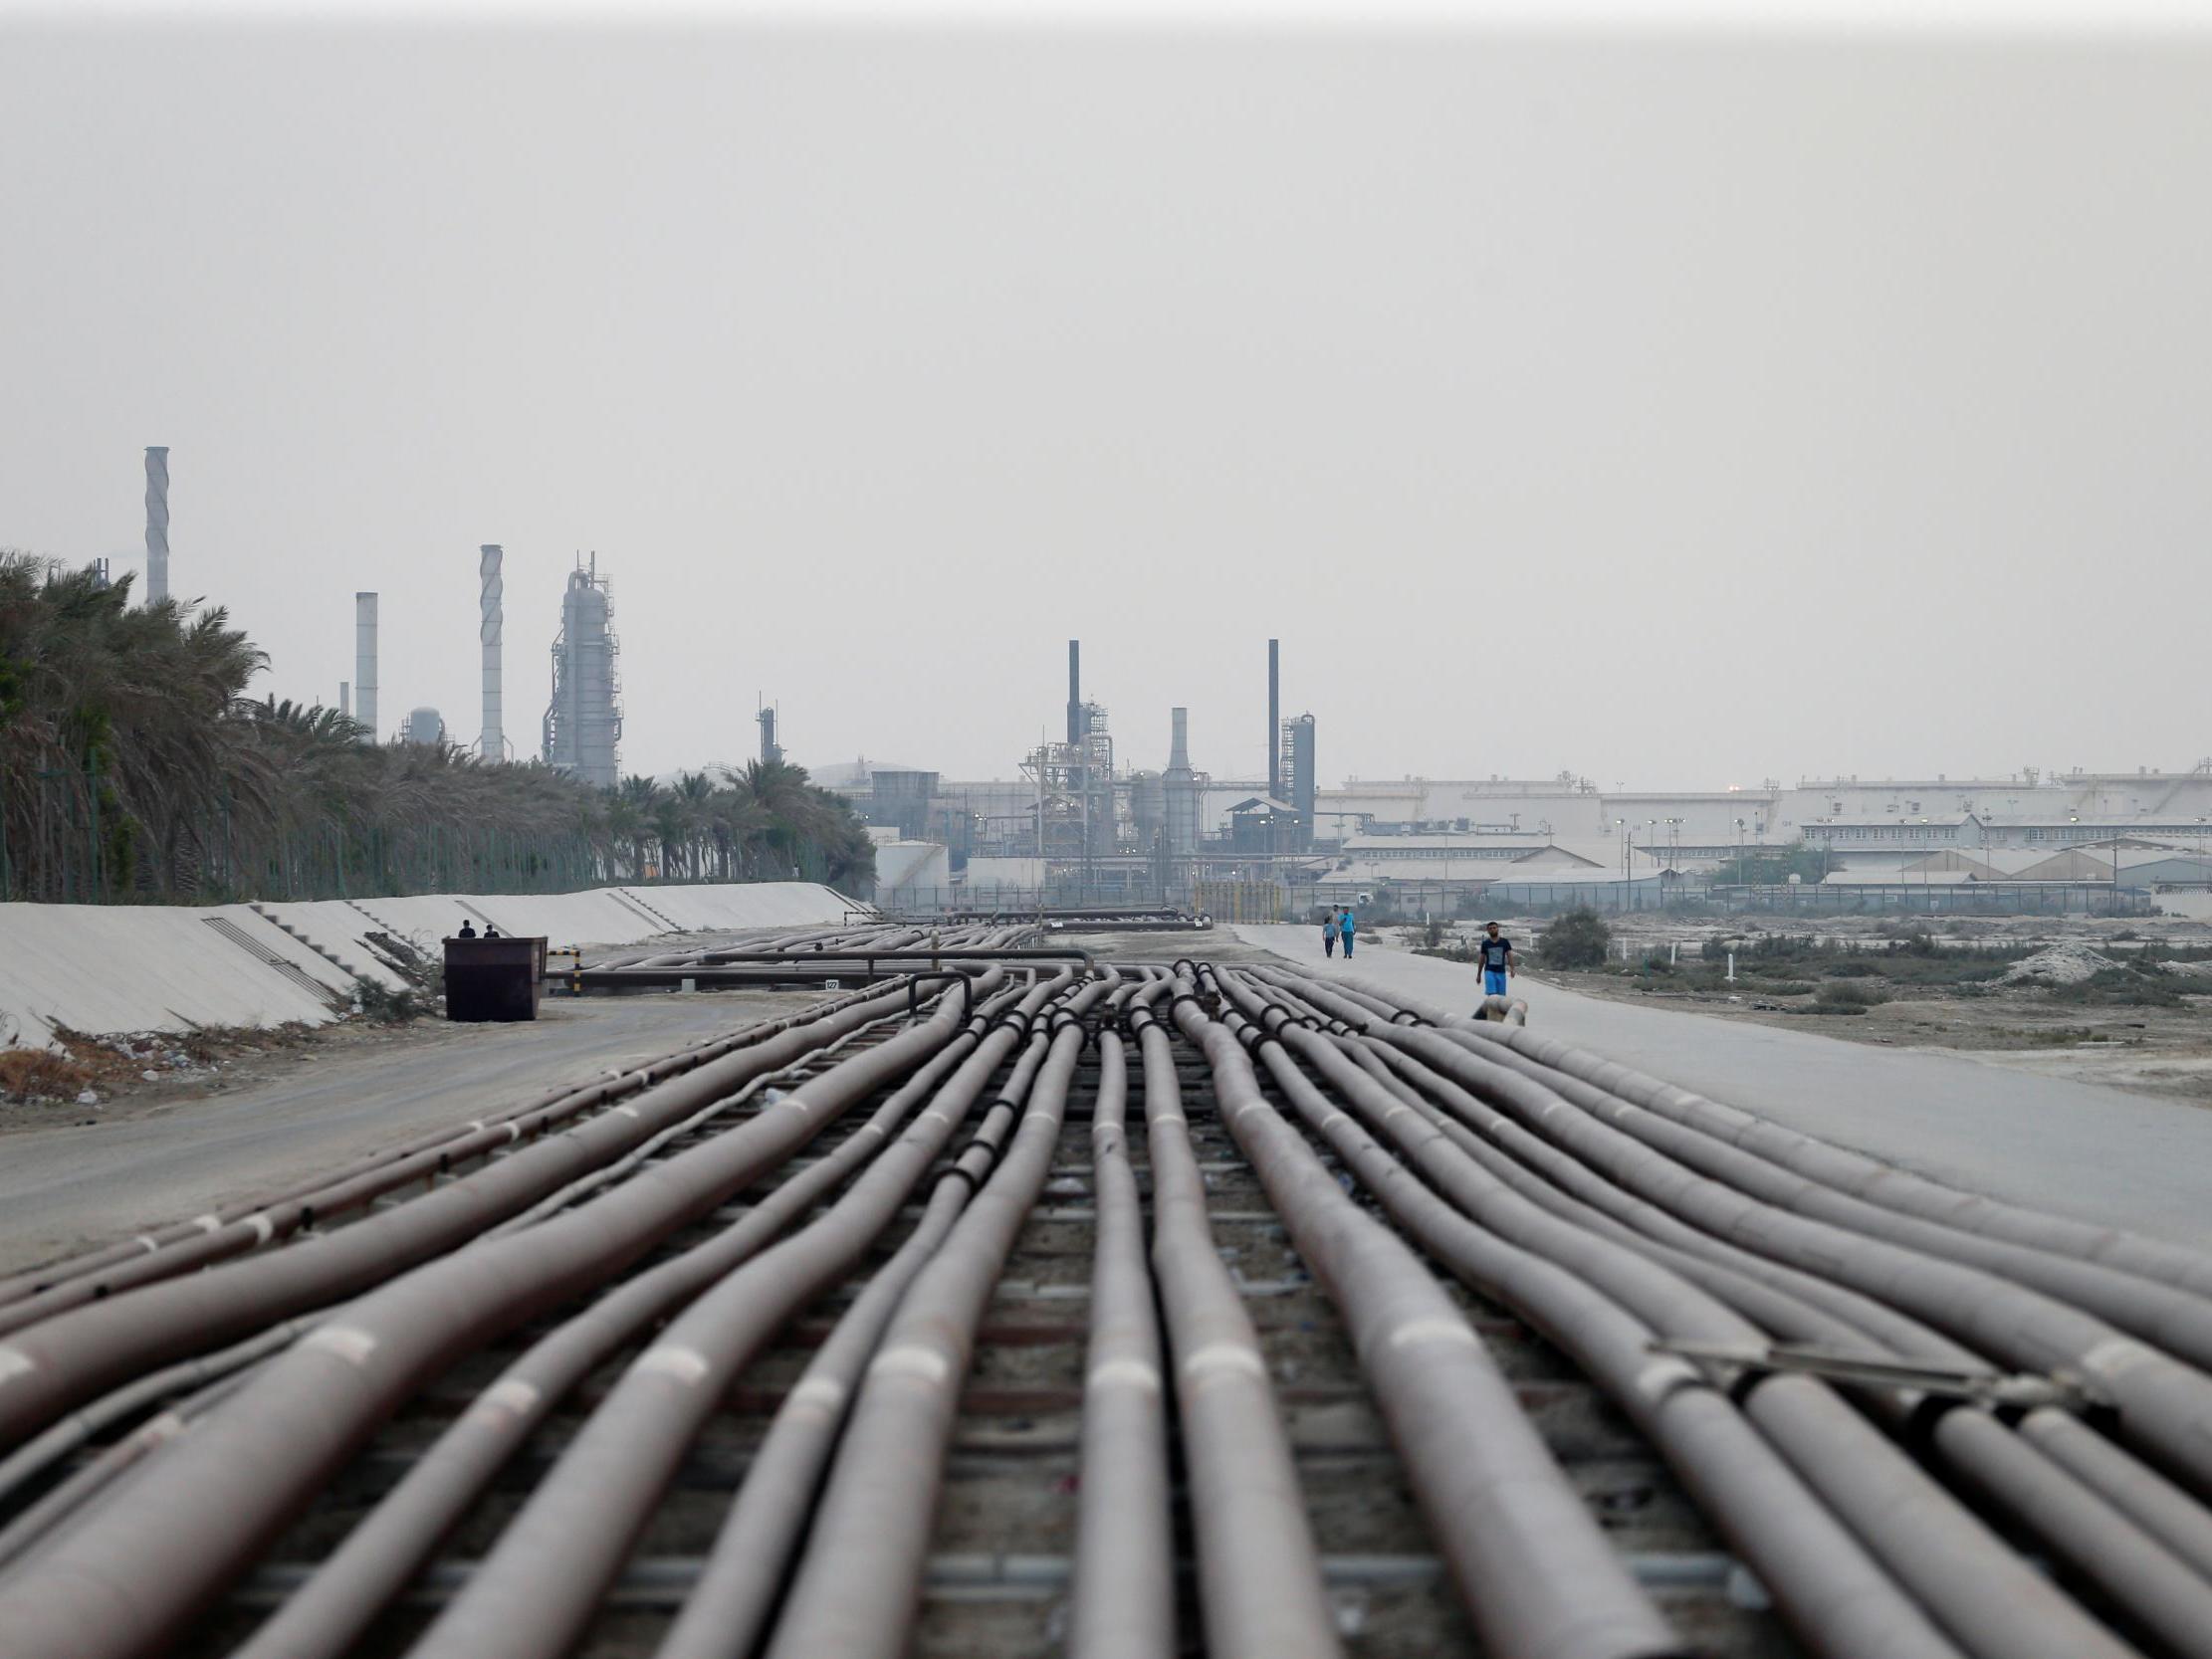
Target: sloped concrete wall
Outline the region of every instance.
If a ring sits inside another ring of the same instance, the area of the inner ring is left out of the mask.
[[[351,1001],[357,977],[395,988],[404,982],[375,955],[366,934],[391,933],[431,952],[467,919],[512,934],[547,936],[553,945],[630,943],[676,932],[835,925],[856,907],[842,895],[813,883],[768,883],[669,888],[603,889],[560,895],[445,895],[216,907],[0,905],[0,1045],[49,1046],[56,1027],[101,1033],[329,1022]]]
[[[354,992],[351,975],[244,905],[204,909],[0,904],[0,1045],[49,1046],[56,1026],[92,1033],[329,1022]]]

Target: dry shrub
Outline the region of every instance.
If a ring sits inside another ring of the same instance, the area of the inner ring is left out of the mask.
[[[40,1048],[11,1047],[0,1051],[0,1098],[21,1102],[37,1097],[72,1099],[92,1083],[93,1071],[70,1057]]]

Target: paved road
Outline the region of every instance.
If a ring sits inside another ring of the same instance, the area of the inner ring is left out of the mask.
[[[1539,983],[1523,974],[1514,991],[1527,999],[1532,1027],[1747,1111],[1956,1185],[2212,1251],[2212,1112],[2202,1107],[1933,1054],[1891,1050],[1748,1022],[1604,1000]],[[1368,943],[1350,966],[1321,959],[1316,928],[1247,926],[1236,933],[1306,966],[1357,976],[1462,1012],[1480,999],[1473,967]]]
[[[434,1127],[460,1124],[572,1079],[582,1081],[790,1010],[812,999],[792,992],[550,1000],[536,1024],[427,1027],[402,1042],[357,1052],[310,1053],[291,1077],[130,1119],[0,1136],[0,1273],[251,1196]]]

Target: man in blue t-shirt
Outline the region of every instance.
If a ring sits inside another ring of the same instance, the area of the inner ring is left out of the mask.
[[[1356,933],[1356,922],[1354,912],[1348,906],[1342,914],[1340,922],[1340,932],[1344,956],[1348,959],[1354,955]]]
[[[1512,941],[1501,935],[1499,924],[1494,921],[1486,925],[1485,934],[1476,941],[1477,958],[1482,971],[1485,995],[1503,996],[1508,994],[1508,981],[1517,969]]]

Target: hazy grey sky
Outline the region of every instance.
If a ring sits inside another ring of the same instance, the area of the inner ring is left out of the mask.
[[[1164,761],[1170,704],[1191,705],[1195,762],[1228,776],[1261,764],[1264,638],[1283,638],[1286,711],[1316,714],[1323,776],[1582,772],[1610,785],[1753,783],[1763,775],[2189,764],[2212,748],[2202,675],[2212,575],[2212,46],[2178,39],[1685,34],[816,29],[659,26],[651,31],[36,24],[0,29],[0,541],[78,560],[139,547],[142,445],[171,445],[174,586],[227,605],[274,657],[263,690],[329,701],[351,671],[351,593],[382,590],[384,723],[430,702],[462,740],[477,733],[476,545],[507,546],[507,729],[534,751],[563,569],[587,547],[613,577],[626,687],[625,769],[657,771],[751,752],[756,691],[779,700],[795,758],[892,757],[962,775],[1004,775],[1061,711],[1064,639],[1076,634],[1126,759]]]

